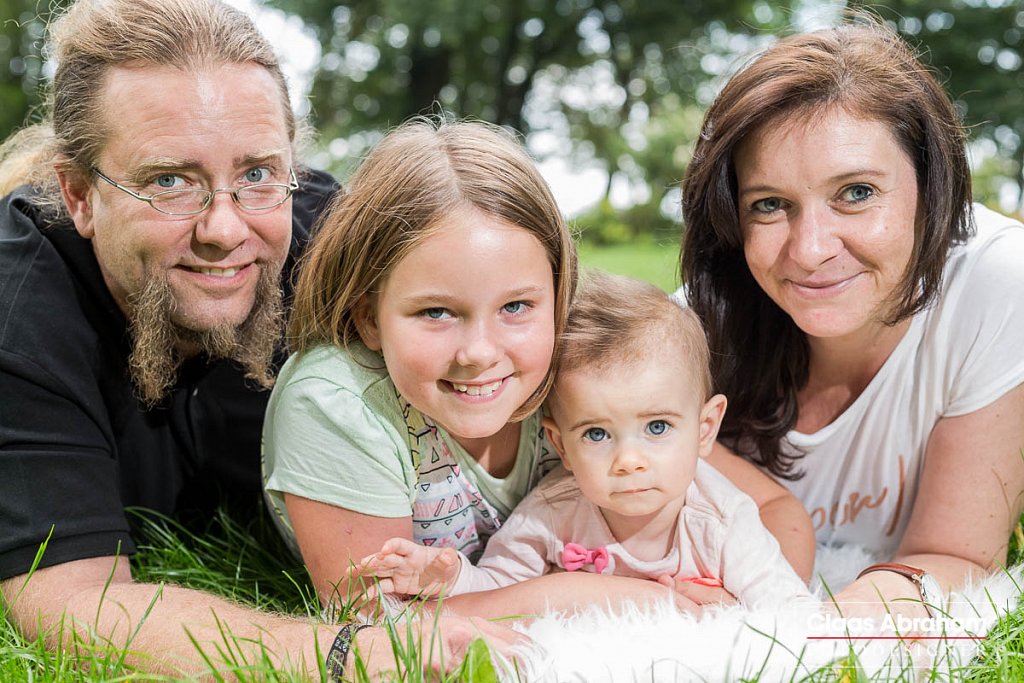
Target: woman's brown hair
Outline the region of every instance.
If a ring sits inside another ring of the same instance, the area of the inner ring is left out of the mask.
[[[723,443],[780,477],[794,479],[801,475],[793,469],[801,454],[782,450],[780,441],[797,421],[797,392],[808,380],[809,353],[804,333],[758,286],[746,265],[738,216],[735,156],[738,146],[767,127],[833,108],[886,125],[915,168],[920,198],[911,263],[894,293],[888,324],[896,324],[930,305],[940,289],[943,270],[950,248],[972,234],[970,174],[965,153],[965,133],[953,105],[934,77],[899,36],[876,20],[860,18],[835,28],[787,37],[774,44],[730,79],[707,113],[695,151],[683,183],[684,235],[681,264],[687,300],[703,321],[710,342],[715,390],[726,394],[731,404],[719,434]]]
[[[393,130],[377,144],[352,177],[345,194],[337,196],[300,265],[289,326],[289,345],[299,352],[324,343],[344,348],[360,338],[356,323],[360,305],[380,289],[393,267],[438,226],[441,219],[465,206],[531,232],[545,248],[555,281],[555,353],[556,357],[576,283],[576,251],[572,237],[550,191],[523,147],[500,127],[474,121],[448,122],[417,118]],[[551,370],[543,383],[511,418],[519,421],[534,411],[545,398],[553,379]]]

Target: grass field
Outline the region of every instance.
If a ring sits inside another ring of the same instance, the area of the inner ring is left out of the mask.
[[[651,282],[668,292],[672,292],[678,288],[679,250],[679,243],[641,242],[641,243],[607,246],[596,246],[589,244],[580,244],[579,255],[582,269],[594,268]]]

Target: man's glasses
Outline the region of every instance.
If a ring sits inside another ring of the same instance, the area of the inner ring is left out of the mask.
[[[211,204],[215,194],[223,192],[230,193],[235,203],[242,208],[251,211],[258,211],[272,209],[284,203],[299,186],[293,169],[289,171],[289,184],[272,183],[256,184],[234,188],[228,187],[211,190],[201,189],[173,189],[159,192],[149,196],[142,195],[116,182],[93,166],[92,171],[96,176],[118,189],[150,205],[159,212],[170,215],[194,215],[204,212]]]

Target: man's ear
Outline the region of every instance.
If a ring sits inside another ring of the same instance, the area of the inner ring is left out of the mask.
[[[559,456],[565,469],[571,472],[571,467],[565,455],[565,450],[560,431],[555,422],[550,416],[544,416],[542,423],[549,441],[551,442]]]
[[[364,345],[372,351],[381,351],[382,347],[371,294],[364,294],[359,299],[353,310],[353,322]]]
[[[57,163],[56,172],[63,200],[77,231],[83,238],[91,239],[95,233],[92,217],[92,203],[91,193],[93,186],[88,177],[83,174],[80,170],[68,168],[64,163]]]
[[[711,452],[717,437],[727,405],[727,398],[721,394],[715,394],[705,403],[700,412],[699,437],[699,457],[707,457]]]

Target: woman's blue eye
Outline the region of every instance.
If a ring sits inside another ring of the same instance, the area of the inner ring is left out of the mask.
[[[171,189],[175,187],[179,178],[178,176],[170,174],[158,175],[154,180],[154,184],[161,188],[167,189]]]
[[[244,180],[249,183],[260,183],[269,182],[271,175],[269,169],[265,167],[256,167],[248,170],[244,175]]]
[[[669,424],[663,420],[655,420],[647,424],[647,431],[654,436],[659,436],[665,434],[669,428]]]
[[[588,428],[583,435],[584,439],[596,442],[606,440],[608,436],[606,430],[599,428]]]
[[[515,301],[505,304],[502,308],[503,311],[510,314],[517,314],[523,312],[527,305],[524,301]]]
[[[868,185],[858,184],[844,189],[842,193],[842,197],[845,201],[854,202],[858,202],[866,200],[874,194],[874,189]]]
[[[782,208],[782,201],[776,197],[769,197],[757,201],[752,204],[752,210],[763,213],[771,213]]]

